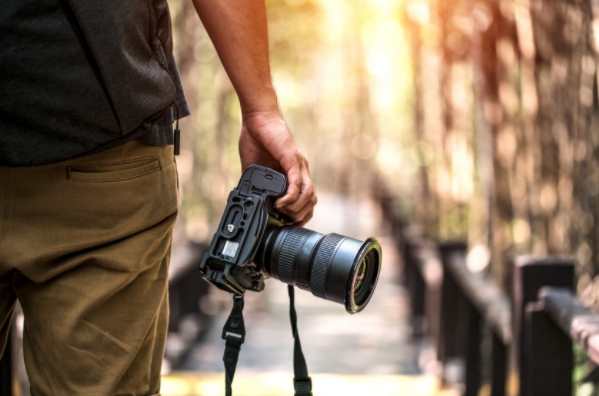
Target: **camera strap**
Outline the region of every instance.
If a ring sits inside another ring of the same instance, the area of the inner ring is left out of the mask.
[[[245,338],[245,329],[242,312],[244,305],[243,296],[235,295],[233,298],[234,302],[233,307],[223,329],[222,338],[226,340],[226,345],[223,359],[225,368],[226,382],[226,396],[232,396],[232,384],[238,360],[240,350]],[[300,339],[297,329],[297,315],[295,310],[294,297],[294,287],[288,284],[288,291],[290,302],[290,318],[294,340],[294,384],[295,396],[312,396],[312,382],[309,376],[306,362],[301,347]]]
[[[223,328],[222,338],[226,340],[226,345],[223,358],[225,370],[226,390],[226,396],[232,396],[232,384],[238,360],[240,350],[245,338],[245,329],[242,311],[243,311],[244,303],[243,295],[234,295],[233,300],[234,304],[230,314]]]
[[[309,376],[307,366],[304,355],[302,351],[299,335],[297,328],[297,315],[295,310],[294,297],[294,285],[288,285],[288,291],[290,302],[290,318],[294,340],[294,382],[295,396],[312,396],[312,382]]]

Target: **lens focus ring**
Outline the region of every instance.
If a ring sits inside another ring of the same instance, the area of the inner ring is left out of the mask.
[[[290,230],[285,237],[278,258],[278,274],[279,280],[289,284],[293,284],[294,276],[294,263],[296,256],[311,232],[311,231],[301,227],[297,227]]]
[[[336,234],[327,234],[322,240],[317,250],[312,267],[310,279],[310,286],[311,290],[314,295],[322,298],[326,298],[325,288],[326,274],[336,247],[341,240],[345,238],[344,236]]]

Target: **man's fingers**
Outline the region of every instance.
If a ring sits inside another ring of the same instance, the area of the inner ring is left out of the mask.
[[[297,146],[284,121],[278,113],[273,117],[263,114],[256,114],[244,119],[240,141],[240,154],[243,166],[253,163],[258,163],[282,171],[286,174],[288,182],[287,192],[284,196],[276,200],[275,206],[294,220],[305,224],[312,216],[312,211],[316,201],[314,187],[309,172],[308,162]]]
[[[312,216],[313,210],[317,202],[317,198],[315,194],[303,207],[296,211],[292,211],[285,207],[285,211],[288,216],[295,221],[300,223],[301,226],[306,223]]]
[[[298,195],[294,201],[290,201],[285,205],[285,209],[292,212],[297,213],[301,211],[311,200],[315,196],[315,192],[313,184],[309,174],[306,167],[302,167],[301,172],[302,177],[301,182],[301,187],[300,191]]]
[[[315,192],[311,182],[304,184],[304,185],[297,199],[293,202],[285,206],[285,208],[289,213],[298,215],[301,219],[301,214],[305,214],[307,206],[314,206],[311,201],[316,199]]]
[[[300,194],[301,186],[300,181],[293,181],[295,182],[290,182],[286,194],[275,202],[275,206],[278,208],[282,208],[287,206],[290,202],[295,202]]]
[[[297,225],[301,227],[302,227],[308,223],[309,221],[313,216],[313,206],[312,209],[306,215],[303,220],[298,223]]]
[[[287,175],[288,182],[288,186],[287,193],[282,197],[278,199],[275,203],[276,207],[278,208],[286,206],[296,201],[300,195],[302,188],[302,184],[303,182],[302,177],[301,164],[298,160],[298,162],[288,169],[284,169]]]

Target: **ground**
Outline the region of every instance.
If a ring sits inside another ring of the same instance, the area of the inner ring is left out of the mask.
[[[308,292],[297,290],[296,295],[296,306],[298,314],[298,327],[309,370],[313,378],[314,395],[398,395],[411,396],[448,395],[450,391],[440,393],[438,380],[434,375],[434,366],[426,340],[416,340],[412,337],[409,319],[408,298],[401,284],[401,261],[388,230],[384,225],[377,207],[367,199],[357,200],[343,199],[330,195],[321,195],[315,217],[306,227],[322,233],[334,232],[360,239],[375,236],[381,243],[383,250],[383,264],[376,292],[365,310],[357,315],[348,315],[342,305],[317,298]],[[270,278],[263,293],[247,293],[244,313],[247,335],[241,351],[233,388],[236,396],[276,396],[293,394],[292,383],[293,341],[288,313],[289,305],[286,285]],[[198,395],[207,396],[224,394],[224,372],[222,358],[224,343],[220,336],[231,306],[231,295],[214,289],[203,304],[219,312],[200,343],[196,344],[179,370],[170,373],[163,378],[163,396]]]

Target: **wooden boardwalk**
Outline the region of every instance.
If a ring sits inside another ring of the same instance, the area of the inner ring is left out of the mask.
[[[350,375],[328,374],[313,374],[314,396],[385,396],[390,395],[413,396],[458,396],[459,393],[453,390],[441,390],[438,377],[428,375]],[[176,373],[163,377],[162,396],[222,396],[224,392],[224,380],[223,374],[209,374]],[[288,373],[245,373],[236,374],[233,389],[234,396],[274,396],[293,395],[293,388]]]
[[[323,233],[335,232],[358,238],[377,236],[383,247],[383,267],[377,289],[368,307],[358,315],[348,315],[342,305],[319,299],[301,290],[296,293],[299,332],[310,372],[314,377],[314,395],[448,395],[454,393],[440,393],[435,363],[425,340],[414,340],[411,336],[407,296],[400,284],[401,265],[399,256],[375,206],[369,201],[358,202],[341,200],[333,196],[321,196],[315,217],[308,227]],[[246,341],[242,348],[234,384],[234,394],[238,396],[247,395],[291,395],[293,342],[288,315],[288,301],[286,285],[274,280],[268,280],[264,293],[248,293],[244,313],[246,320]],[[219,336],[231,305],[229,294],[213,289],[209,298],[219,312],[212,328],[208,329],[203,340],[194,347],[181,369],[164,377],[163,396],[188,395],[221,395],[224,391],[224,374],[222,360],[224,342]]]

